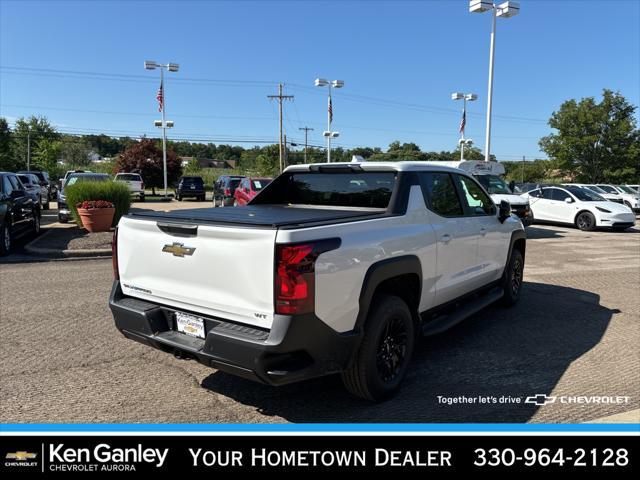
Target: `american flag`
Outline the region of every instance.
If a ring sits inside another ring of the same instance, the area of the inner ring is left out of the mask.
[[[332,102],[331,97],[329,97],[328,102],[328,107],[329,119],[330,123],[331,123],[333,119],[333,115]]]
[[[159,103],[159,112],[162,112],[163,109],[164,99],[163,83],[161,82],[160,86],[158,90],[156,98]]]
[[[459,128],[459,132],[462,133],[464,132],[466,124],[466,109],[463,109],[462,119],[461,120]]]

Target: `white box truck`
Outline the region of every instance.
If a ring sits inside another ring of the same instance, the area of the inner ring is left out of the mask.
[[[504,179],[505,169],[501,163],[497,162],[491,162],[467,160],[463,161],[452,161],[434,162],[435,164],[461,169],[476,178],[481,185],[485,188],[495,203],[499,205],[503,199],[511,204],[512,213],[519,217],[524,225],[527,226],[531,224],[533,220],[528,199],[524,197],[514,193]]]

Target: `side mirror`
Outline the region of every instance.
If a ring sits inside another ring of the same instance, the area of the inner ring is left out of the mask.
[[[498,212],[498,218],[501,223],[504,223],[505,220],[510,217],[511,213],[511,208],[510,203],[504,200],[502,200],[499,205]]]
[[[573,199],[570,197],[566,197],[564,201],[565,201],[565,203],[569,204],[573,203]]]

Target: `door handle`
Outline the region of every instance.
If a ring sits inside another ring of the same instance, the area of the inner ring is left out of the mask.
[[[444,243],[448,243],[450,242],[452,237],[451,236],[451,235],[446,233],[441,236],[441,241]]]

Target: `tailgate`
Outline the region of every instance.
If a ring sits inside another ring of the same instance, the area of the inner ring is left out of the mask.
[[[181,229],[176,229],[161,220],[145,220],[123,217],[118,227],[118,264],[122,289],[124,294],[181,309],[270,329],[273,317],[274,272],[274,244],[277,230],[270,228],[242,228],[229,226],[207,225],[193,225],[177,224]]]

